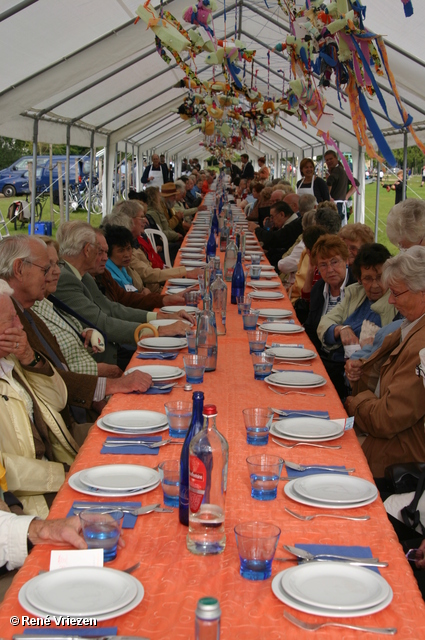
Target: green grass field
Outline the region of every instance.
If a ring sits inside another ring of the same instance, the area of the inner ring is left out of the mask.
[[[394,203],[395,199],[395,191],[388,192],[381,186],[380,190],[379,209],[378,241],[385,245],[394,254],[395,248],[387,239],[385,231],[387,215]],[[365,191],[365,222],[374,230],[375,220],[376,183],[366,184]],[[414,176],[408,180],[407,195],[410,198],[414,198],[425,199],[425,188],[420,188],[421,180],[421,176]],[[0,211],[6,219],[8,207],[16,198],[6,198],[0,197]],[[81,210],[71,213],[71,219],[77,219],[87,221],[87,212]],[[13,225],[9,225],[9,230],[10,234],[19,233],[28,234],[28,224],[21,229],[19,223],[17,231],[14,230]],[[50,221],[50,207],[47,201],[43,210],[42,221]],[[101,215],[91,215],[91,223],[94,227],[98,227],[101,222]],[[55,223],[53,233],[54,237],[56,234],[56,229],[60,221],[58,215],[55,215]]]

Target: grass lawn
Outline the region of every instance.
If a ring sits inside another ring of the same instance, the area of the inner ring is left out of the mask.
[[[389,241],[386,236],[385,230],[387,215],[394,203],[395,199],[395,191],[388,192],[381,186],[380,190],[379,209],[378,241],[385,245],[392,253],[396,252],[394,247]],[[374,230],[375,222],[376,181],[365,186],[365,222]],[[413,176],[408,180],[407,195],[410,198],[414,198],[425,199],[425,188],[420,188],[421,180],[421,176]],[[0,197],[0,210],[4,217],[6,217],[9,205],[18,197],[8,198]],[[71,220],[77,219],[87,221],[87,212],[79,210],[71,213]],[[9,225],[9,232],[12,234],[17,233],[28,234],[28,227],[26,224],[21,230],[19,223],[17,231],[14,230],[13,225]],[[42,221],[50,221],[50,209],[49,202],[46,202],[42,215]],[[91,223],[94,227],[98,227],[101,222],[101,215],[91,215]],[[60,224],[59,216],[55,214],[55,223],[52,236],[56,236],[56,227]]]

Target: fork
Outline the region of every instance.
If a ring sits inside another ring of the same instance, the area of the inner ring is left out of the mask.
[[[365,521],[370,519],[370,515],[358,516],[352,516],[328,514],[323,513],[304,516],[293,511],[285,506],[285,511],[297,519],[305,521],[309,521],[315,518],[320,517],[329,517],[333,518],[350,520],[357,521]]]
[[[268,385],[268,388],[275,393],[279,395],[284,395],[293,394],[309,396],[318,397],[325,397],[326,395],[327,394],[323,394],[319,393],[319,394],[295,391],[280,392]]]
[[[272,441],[279,446],[280,446],[287,449],[291,449],[298,446],[310,446],[319,448],[330,449],[341,449],[341,445],[324,445],[307,442],[299,442],[291,445],[287,445],[280,442],[273,438],[272,437]]]
[[[327,622],[315,624],[305,622],[295,617],[291,613],[284,611],[284,617],[295,625],[302,629],[310,631],[315,631],[325,627],[337,627],[350,629],[380,634],[391,635],[395,635],[397,632],[397,628],[390,627],[388,628],[368,627],[336,622]]]
[[[295,362],[284,360],[280,362],[277,364],[282,365],[287,365],[303,367],[311,367],[312,365],[313,364]],[[279,371],[277,368],[276,371]]]
[[[314,417],[318,418],[327,419],[322,415],[311,413],[304,412],[296,410],[293,410],[289,413],[286,411],[278,409],[279,410],[273,409],[273,411],[276,415],[284,417],[290,417],[288,418],[294,417],[293,414],[297,414],[305,416],[312,418]]]
[[[131,446],[135,444],[139,444],[152,449],[161,447],[168,444],[183,444],[183,440],[174,440],[168,439],[166,440],[162,440],[157,442],[137,441],[121,442],[123,441],[117,442],[111,441],[105,442],[103,446],[108,447],[114,447]]]

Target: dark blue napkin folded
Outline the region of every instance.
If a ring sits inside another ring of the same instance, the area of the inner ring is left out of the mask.
[[[171,393],[173,387],[161,388],[163,387],[154,386],[149,388],[145,395],[167,394]]]
[[[158,455],[159,451],[159,448],[154,448],[152,449],[146,446],[138,444],[132,444],[132,441],[137,440],[144,440],[154,442],[158,442],[162,440],[162,436],[141,436],[143,435],[128,437],[123,437],[118,434],[115,436],[111,436],[107,437],[105,442],[117,440],[128,440],[128,446],[121,446],[111,447],[113,446],[105,447],[103,444],[101,451],[102,454],[139,454]]]
[[[112,636],[116,636],[118,631],[118,627],[103,627],[99,626],[86,628],[82,627],[75,628],[67,626],[69,627],[53,627],[31,628],[24,629],[23,634],[31,637],[45,636],[49,635],[56,636],[70,636],[87,637]]]
[[[178,352],[159,352],[156,354],[151,353],[153,352],[145,353],[141,352],[136,356],[138,360],[139,359],[153,360],[157,359],[162,360],[173,360],[177,358]]]
[[[76,500],[78,501],[73,501],[78,503],[83,502],[87,505],[95,507],[109,509],[109,508],[124,507],[128,509],[137,509],[141,507],[141,502],[129,502],[125,501],[109,502],[104,502],[88,501]],[[124,514],[124,515],[122,528],[129,529],[133,529],[137,521],[137,516],[127,513]],[[75,515],[73,506],[72,506],[66,517],[69,517]]]
[[[326,419],[329,419],[329,415],[328,411],[312,410],[299,410],[301,411],[287,409],[282,409],[287,415],[280,416],[283,419],[287,417],[295,418],[296,417],[307,417],[306,414],[310,415],[313,417],[318,417]],[[279,417],[279,413],[277,412],[276,413]]]
[[[320,469],[318,464],[318,467],[313,469],[309,469],[305,471],[299,471],[286,467],[287,476],[291,478],[297,478],[312,475],[328,474],[333,472],[325,469]],[[344,466],[328,465],[328,467],[332,466],[336,470],[344,470],[347,468]],[[340,475],[349,475],[346,471]],[[305,465],[308,466],[308,464]]]
[[[303,543],[293,545],[307,551],[315,555],[328,553],[331,554],[360,558],[372,558],[373,556],[372,551],[370,547],[356,546],[329,545],[321,544],[311,544]],[[378,573],[380,573],[379,569],[374,567],[366,567]]]

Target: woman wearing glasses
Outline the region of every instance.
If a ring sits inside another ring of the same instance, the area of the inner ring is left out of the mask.
[[[386,337],[381,347],[364,363],[360,380],[353,385],[353,395],[346,400],[346,408],[349,414],[355,417],[355,424],[366,437],[362,446],[374,477],[383,478],[385,468],[390,464],[425,460],[425,434],[424,430],[425,396],[422,379],[416,375],[415,369],[419,362],[419,352],[425,343],[425,247],[415,246],[387,261],[383,268],[382,281],[384,286],[389,288],[389,302],[406,318],[398,329]]]
[[[321,344],[320,354],[330,377],[340,396],[344,398],[346,394],[346,390],[343,376],[344,372],[344,361],[353,345],[360,345],[360,333],[365,319],[379,328],[391,322],[396,312],[393,305],[389,301],[390,294],[387,287],[382,282],[381,278],[384,263],[390,258],[390,254],[386,247],[377,243],[363,245],[352,266],[353,275],[357,278],[358,282],[348,287],[345,292],[344,300],[338,304],[321,318],[317,330],[317,334]]]

